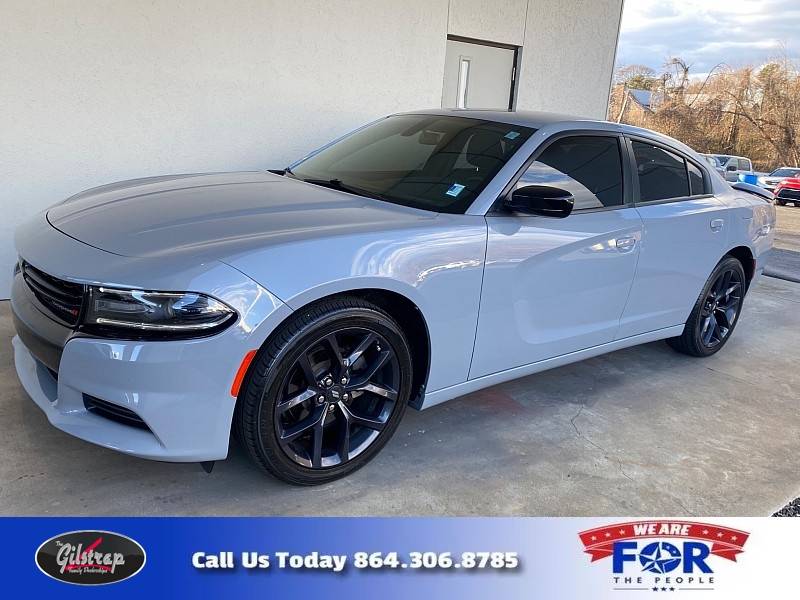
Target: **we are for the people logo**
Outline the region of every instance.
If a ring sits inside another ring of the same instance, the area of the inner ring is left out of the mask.
[[[713,524],[682,521],[665,521],[658,520],[620,523],[580,532],[579,537],[584,546],[584,551],[591,556],[591,562],[611,558],[612,588],[616,590],[634,590],[662,592],[714,590],[715,576],[711,565],[715,556],[735,562],[750,534],[746,532]]]

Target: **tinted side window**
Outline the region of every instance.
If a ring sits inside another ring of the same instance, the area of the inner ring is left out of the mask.
[[[738,170],[750,171],[751,170],[751,166],[749,160],[745,159],[738,159]]]
[[[571,193],[575,199],[575,210],[623,205],[622,170],[619,143],[617,137],[597,136],[574,136],[559,139],[548,146],[521,177],[518,186],[531,185],[547,185],[563,189]]]
[[[658,147],[643,142],[633,141],[632,144],[637,167],[641,201],[644,202],[689,196],[691,194],[686,165],[683,158],[673,153]]]
[[[706,193],[703,176],[701,170],[692,163],[687,162],[691,191],[691,195],[701,195]]]

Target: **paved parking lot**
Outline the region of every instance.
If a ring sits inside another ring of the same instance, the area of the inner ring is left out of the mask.
[[[765,272],[771,275],[792,281],[800,282],[800,207],[790,206],[776,206],[777,218],[776,238],[772,253]]]
[[[17,382],[11,352],[12,327],[9,302],[0,302],[0,457],[0,513],[6,515],[343,515],[698,516],[767,516],[800,494],[800,475],[795,458],[800,452],[800,382],[791,349],[797,349],[800,337],[800,284],[765,277],[747,297],[742,318],[730,343],[720,354],[702,361],[676,354],[661,342],[628,349],[478,392],[422,412],[409,411],[395,437],[377,459],[350,478],[319,488],[294,488],[277,482],[254,468],[233,443],[229,459],[218,463],[210,476],[194,464],[166,464],[131,458],[79,441],[51,427]]]

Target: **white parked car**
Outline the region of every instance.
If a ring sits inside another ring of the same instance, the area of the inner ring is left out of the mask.
[[[153,177],[102,186],[76,195],[29,220],[15,232],[19,257],[12,290],[15,360],[21,383],[54,426],[82,439],[132,455],[159,460],[207,463],[227,457],[230,431],[256,463],[280,479],[297,484],[318,484],[341,477],[364,465],[388,442],[408,405],[425,408],[481,388],[629,346],[664,339],[676,350],[699,357],[715,353],[728,341],[737,323],[745,294],[761,274],[774,237],[775,210],[754,185],[733,189],[695,152],[671,138],[631,126],[540,113],[433,110],[384,118],[277,172],[222,173]]]
[[[758,185],[774,193],[779,182],[784,179],[787,178],[797,177],[800,173],[800,168],[785,167],[781,167],[766,175],[760,176],[757,178]]]

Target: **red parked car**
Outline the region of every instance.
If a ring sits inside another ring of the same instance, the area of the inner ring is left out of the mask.
[[[797,176],[785,178],[778,182],[774,192],[775,196],[775,203],[779,205],[785,205],[789,202],[793,202],[795,206],[800,207],[800,175],[795,175]]]

